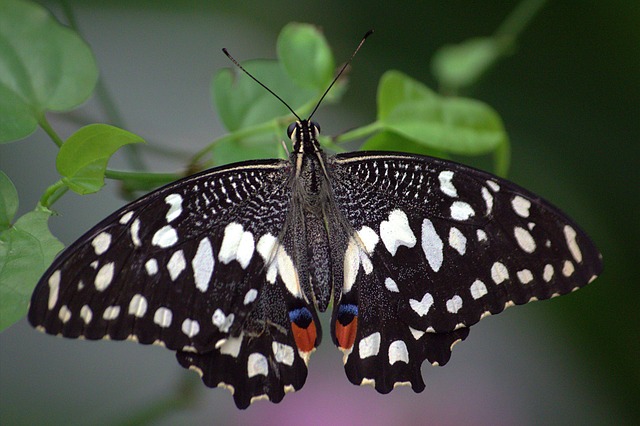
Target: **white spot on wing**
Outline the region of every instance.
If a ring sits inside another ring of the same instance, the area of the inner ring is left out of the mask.
[[[224,341],[224,342],[220,347],[220,353],[223,355],[228,355],[236,359],[240,353],[240,348],[242,345],[243,334],[239,334],[241,335],[237,337],[230,337]]]
[[[408,363],[409,361],[409,355],[407,347],[405,342],[401,340],[396,340],[391,343],[388,350],[389,364],[392,365],[397,362],[401,362]]]
[[[521,227],[516,226],[514,229],[514,235],[518,244],[525,252],[529,253],[533,253],[536,248],[536,244],[532,236],[529,231]]]
[[[148,305],[146,298],[140,294],[135,294],[132,298],[129,305],[128,309],[128,313],[135,316],[139,318],[143,317],[147,311]]]
[[[153,258],[148,260],[145,264],[145,268],[147,272],[148,275],[151,276],[155,275],[158,271],[158,265],[156,259]]]
[[[275,360],[280,363],[290,366],[292,366],[294,362],[294,349],[290,346],[279,342],[273,341],[272,344],[272,351],[274,355]]]
[[[529,217],[529,209],[531,205],[530,201],[520,196],[516,195],[511,201],[512,207],[516,214],[524,218]]]
[[[455,227],[451,227],[449,234],[449,245],[457,251],[460,255],[464,255],[466,251],[466,246],[467,240],[466,238],[459,229]]]
[[[554,269],[552,265],[550,264],[546,264],[543,271],[543,278],[546,282],[550,282],[554,274]]]
[[[522,284],[527,284],[532,281],[533,281],[533,275],[531,271],[527,269],[519,270],[516,274],[519,280]]]
[[[54,308],[57,302],[59,294],[59,288],[61,276],[60,270],[56,270],[50,277],[48,281],[49,288],[48,303],[48,309],[51,310]]]
[[[122,215],[120,219],[119,218],[119,223],[124,225],[128,223],[132,217],[134,212],[130,211]]]
[[[399,288],[398,288],[396,283],[392,278],[388,277],[385,280],[385,286],[389,291],[394,292],[399,292]]]
[[[429,219],[424,219],[422,225],[422,230],[421,243],[425,257],[430,267],[436,272],[438,272],[443,263],[443,243],[441,239],[438,235],[432,223]]]
[[[454,201],[451,206],[450,209],[451,218],[460,221],[467,220],[475,215],[475,211],[473,209],[468,203],[461,201]]]
[[[256,249],[262,258],[266,265],[272,259],[274,246],[276,245],[277,240],[274,236],[269,233],[267,233],[260,238],[256,246]]]
[[[106,232],[102,232],[95,237],[94,237],[91,243],[94,249],[96,255],[101,255],[108,250],[111,243],[111,235]]]
[[[421,317],[426,315],[434,302],[433,296],[427,292],[420,301],[411,298],[409,302],[412,309]]]
[[[505,265],[500,262],[495,262],[491,268],[491,276],[493,280],[497,285],[501,283],[509,278],[509,274],[507,269]]]
[[[110,263],[103,265],[100,269],[96,275],[94,282],[95,286],[98,291],[103,291],[111,284],[114,274],[114,263],[110,261]]]
[[[219,350],[222,355],[227,355],[236,358],[238,357],[243,339],[242,333],[239,337],[232,337],[225,340],[223,344],[219,348]]]
[[[476,230],[476,234],[478,241],[483,242],[488,240],[487,235],[485,231],[481,229]]]
[[[379,237],[374,230],[367,226],[363,226],[361,230],[357,232],[358,236],[362,242],[367,253],[370,254],[374,251],[375,247],[379,241]]]
[[[170,205],[170,207],[166,215],[166,219],[168,223],[174,220],[179,217],[182,212],[182,205],[183,199],[181,195],[177,194],[171,194],[165,197],[165,202]]]
[[[419,340],[425,333],[425,331],[419,330],[417,330],[411,327],[409,327],[409,329],[411,333],[415,340]]]
[[[185,319],[182,324],[181,329],[184,334],[190,338],[191,338],[198,334],[200,330],[200,327],[198,321],[190,319]]]
[[[470,293],[474,300],[476,300],[482,297],[488,293],[486,286],[481,280],[476,279],[472,284],[470,287]]]
[[[275,250],[278,246],[276,237],[268,233],[260,238],[256,246],[256,250],[262,258],[266,266],[268,266],[266,275],[267,281],[273,284],[275,282],[277,274],[277,264],[275,258]]]
[[[500,190],[500,186],[495,182],[490,180],[487,180],[486,182],[493,192],[497,192]]]
[[[222,263],[227,264],[234,260],[238,261],[243,269],[246,269],[253,255],[255,247],[253,234],[249,231],[245,231],[242,225],[235,222],[230,222],[225,228],[223,240],[218,256],[218,258]]]
[[[258,292],[256,289],[250,289],[245,295],[243,303],[245,305],[247,305],[253,302],[257,298]]]
[[[212,316],[212,322],[222,333],[227,333],[232,325],[235,317],[233,313],[226,315],[224,313],[221,309],[217,309]]]
[[[421,330],[416,330],[415,328],[409,327],[409,330],[414,339],[419,340],[423,335],[424,337],[425,332]]]
[[[255,246],[254,238],[251,232],[245,231],[238,245],[238,249],[236,257],[237,261],[239,262],[243,269],[247,268],[254,254]]]
[[[163,328],[167,328],[171,325],[172,321],[172,311],[165,307],[160,307],[155,311],[153,320],[155,324]]]
[[[368,358],[366,357],[376,356],[379,352],[381,337],[380,333],[376,332],[360,340],[359,345],[359,355],[361,359]]]
[[[177,233],[175,229],[169,225],[166,225],[156,232],[152,238],[152,245],[154,245],[163,248],[171,247],[173,245],[178,241]]]
[[[116,319],[119,315],[121,310],[121,306],[108,306],[104,311],[102,317],[105,320],[111,320]]]
[[[486,187],[482,187],[481,192],[481,193],[486,205],[486,213],[487,217],[491,212],[493,207],[493,197],[492,195]]]
[[[139,219],[136,218],[132,224],[130,228],[131,238],[134,245],[134,246],[139,247],[141,246],[141,241],[139,237],[140,223]]]
[[[453,314],[455,314],[462,308],[463,302],[462,298],[458,295],[454,295],[451,299],[447,300],[446,305],[447,311]]]
[[[575,269],[575,268],[572,262],[567,260],[566,260],[563,265],[562,273],[565,277],[569,277],[570,276],[574,273]]]
[[[184,254],[182,250],[177,250],[179,251],[174,252],[167,264],[167,269],[170,275],[171,280],[175,281],[179,276],[186,268],[186,261],[184,257]]]
[[[62,305],[60,309],[58,315],[59,319],[63,322],[61,323],[67,323],[71,318],[72,314],[71,312],[66,305]]]
[[[279,274],[288,291],[296,297],[301,298],[302,294],[300,287],[299,278],[298,274],[289,255],[285,251],[284,247],[278,243],[276,237],[268,233],[259,239],[256,249],[265,262],[268,266],[266,276],[268,282],[275,283],[277,275]]]
[[[202,292],[205,292],[208,288],[213,273],[215,262],[212,247],[209,239],[206,237],[200,241],[197,251],[192,261],[192,266],[194,273],[194,279],[196,287]]]
[[[577,233],[571,226],[565,225],[563,229],[564,235],[569,249],[573,257],[578,263],[582,263],[582,254],[576,240]]]
[[[249,355],[247,363],[247,374],[249,378],[259,375],[268,376],[268,362],[265,356],[261,354],[256,352]]]
[[[302,294],[298,275],[292,260],[283,247],[279,245],[276,258],[277,270],[288,291],[296,297],[301,298]]]
[[[416,238],[409,226],[407,215],[402,211],[397,209],[390,212],[387,221],[382,221],[380,225],[380,236],[386,248],[392,256],[395,256],[398,248],[403,245],[411,248],[415,246],[416,242]]]
[[[446,195],[453,197],[458,197],[457,191],[452,182],[453,175],[454,175],[453,171],[447,171],[449,170],[440,172],[439,177],[438,175],[440,186],[440,190]]]
[[[351,238],[346,249],[343,262],[343,293],[348,293],[351,289],[356,280],[362,257],[364,257],[371,263],[364,252],[363,254],[360,246],[355,239]]]
[[[80,316],[83,320],[85,324],[89,324],[91,322],[93,315],[93,313],[91,309],[88,305],[83,305],[80,311]]]

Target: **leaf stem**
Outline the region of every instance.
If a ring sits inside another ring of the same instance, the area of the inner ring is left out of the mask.
[[[209,143],[206,147],[195,154],[190,161],[188,168],[190,169],[199,164],[206,155],[210,153],[213,145],[246,138],[254,135],[266,132],[272,129],[275,124],[277,127],[282,118],[277,118],[267,122],[244,128],[238,130],[227,134]]]
[[[44,207],[49,208],[70,189],[62,180],[58,180],[57,182],[47,188],[44,193],[40,199],[39,204]]]
[[[378,131],[382,129],[382,123],[378,121],[369,124],[346,132],[339,135],[333,138],[333,142],[337,143],[341,143],[356,139],[360,139]]]
[[[43,112],[38,119],[38,123],[40,126],[56,144],[58,147],[62,146],[64,142],[51,126],[47,119],[45,114]]]

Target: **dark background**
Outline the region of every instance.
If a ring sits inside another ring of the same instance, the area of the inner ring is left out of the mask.
[[[512,166],[509,178],[557,204],[586,229],[604,254],[605,273],[596,282],[577,293],[548,302],[530,304],[487,319],[474,327],[467,341],[456,347],[451,361],[445,368],[423,367],[427,389],[419,395],[404,387],[384,396],[349,384],[342,369],[341,355],[328,339],[312,357],[307,385],[278,405],[260,402],[243,412],[237,411],[228,392],[197,385],[191,408],[165,417],[161,424],[436,424],[625,424],[637,419],[640,401],[640,290],[637,266],[640,256],[640,1],[549,1],[523,33],[513,54],[497,64],[468,94],[489,103],[501,114],[512,141]],[[219,49],[226,46],[238,59],[275,58],[275,41],[280,28],[292,20],[320,25],[340,62],[348,57],[366,29],[376,29],[353,64],[349,90],[342,105],[325,107],[315,117],[327,135],[374,121],[376,83],[385,70],[398,69],[436,88],[429,64],[434,51],[444,44],[491,34],[518,2],[464,1],[386,2],[326,0],[322,2],[254,1],[194,2],[155,2],[93,1],[73,2],[82,34],[94,50],[103,77],[130,129],[157,146],[194,152],[224,133],[209,100],[209,81],[216,70],[230,65]],[[171,351],[127,343],[70,341],[39,334],[22,321],[0,335],[0,422],[4,424],[91,424],[126,420],[154,402],[174,393],[187,374],[187,385],[198,380],[178,366]],[[56,146],[40,131],[21,142],[0,146],[1,166],[19,188],[22,214],[33,208],[43,190],[57,179],[54,162]],[[90,197],[67,195],[55,205],[61,217],[52,218],[52,230],[66,245],[123,203],[112,182],[104,192]],[[94,99],[72,117],[82,120],[105,121]],[[66,117],[50,114],[54,126],[64,138],[80,126]],[[176,170],[181,162],[157,158],[152,167],[158,171]],[[118,157],[110,165],[126,167]],[[57,13],[57,3],[45,4]]]

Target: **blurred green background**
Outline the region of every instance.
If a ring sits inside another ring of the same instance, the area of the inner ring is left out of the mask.
[[[240,413],[226,391],[205,389],[194,375],[179,368],[171,351],[127,343],[72,341],[39,334],[23,320],[0,335],[0,424],[108,424],[128,420],[185,385],[195,393],[191,406],[161,419],[158,424],[468,424],[634,424],[640,411],[640,280],[637,276],[640,242],[640,1],[549,1],[519,38],[516,49],[466,94],[487,102],[500,113],[511,136],[513,155],[510,179],[554,202],[585,228],[604,254],[605,273],[596,282],[573,295],[512,309],[478,323],[445,368],[422,367],[427,388],[421,395],[403,387],[385,396],[349,384],[343,372],[341,356],[328,339],[312,357],[307,385],[278,405],[259,403]],[[230,64],[219,50],[226,46],[238,59],[275,58],[275,40],[280,29],[291,20],[320,25],[340,62],[348,57],[366,29],[376,30],[356,59],[350,73],[350,86],[343,103],[321,109],[315,118],[329,135],[374,121],[376,83],[385,70],[398,69],[436,88],[429,64],[434,51],[445,44],[492,34],[518,2],[506,1],[345,2],[332,0],[302,1],[222,1],[205,3],[194,1],[72,1],[83,36],[93,49],[105,81],[129,129],[157,146],[194,152],[224,133],[211,106],[208,88],[213,72]],[[0,165],[19,189],[22,214],[34,206],[43,190],[57,179],[54,161],[56,148],[40,130],[26,140],[0,147]],[[69,194],[55,206],[61,217],[52,219],[52,231],[67,245],[121,204],[115,183],[102,193],[84,198]],[[83,122],[105,120],[97,102],[93,100],[71,116],[49,115],[54,126],[64,138]],[[157,156],[152,167],[158,171],[175,170],[182,163]],[[45,1],[46,6],[59,15],[58,3]],[[115,158],[113,167],[125,167],[122,159]]]

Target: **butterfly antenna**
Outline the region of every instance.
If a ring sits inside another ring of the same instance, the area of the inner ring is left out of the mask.
[[[344,64],[331,83],[322,96],[309,116],[307,120],[310,120],[317,110],[322,102],[333,86],[342,74],[346,68],[352,61],[357,53],[364,43],[367,38],[375,31],[369,30],[363,37],[355,50],[352,54],[348,61]]]
[[[287,107],[292,114],[300,121],[302,120],[296,113],[284,100],[268,87],[256,78],[244,68],[240,64],[237,60],[230,55],[226,48],[221,49],[227,57],[241,70],[245,73],[252,79],[265,89],[275,97],[283,104]]]

